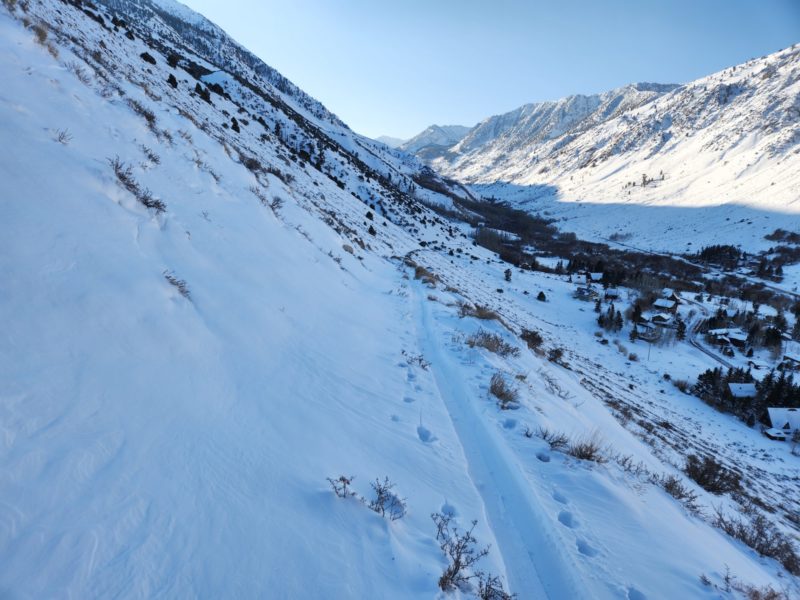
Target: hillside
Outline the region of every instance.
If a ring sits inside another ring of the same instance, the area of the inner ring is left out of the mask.
[[[596,96],[574,96],[559,101],[527,105],[509,113],[490,118],[475,126],[460,142],[434,155],[419,155],[441,173],[468,183],[480,184],[479,193],[505,199],[533,211],[545,212],[562,221],[561,228],[595,239],[606,239],[615,234],[630,237],[633,245],[649,249],[685,251],[687,244],[724,243],[734,237],[748,249],[766,248],[763,236],[778,227],[800,227],[797,206],[800,174],[800,49],[796,46],[680,86],[637,84]]]
[[[741,422],[664,383],[666,371],[681,380],[717,364],[713,358],[691,346],[654,347],[646,360],[594,335],[595,314],[574,298],[574,283],[561,273],[516,269],[473,241],[473,228],[461,218],[475,198],[458,184],[442,178],[411,156],[355,134],[333,114],[198,15],[170,0],[107,0],[109,8],[84,1],[29,0],[0,6],[0,164],[3,168],[0,199],[0,319],[0,598],[192,597],[373,598],[509,598],[641,598],[741,597],[753,586],[797,594],[799,565],[793,562],[799,495],[797,457]],[[714,507],[731,518],[765,518],[771,539],[787,540],[783,556],[750,547],[714,526]],[[710,492],[684,474],[688,454],[710,455],[742,479],[737,493]],[[479,560],[446,587],[453,545],[469,530],[475,539],[465,547]],[[336,497],[343,476],[354,494]]]

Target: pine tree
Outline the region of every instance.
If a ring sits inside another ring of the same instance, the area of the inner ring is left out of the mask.
[[[687,331],[686,323],[682,319],[678,318],[677,322],[676,333],[676,337],[679,341],[683,341],[686,337],[686,329]]]

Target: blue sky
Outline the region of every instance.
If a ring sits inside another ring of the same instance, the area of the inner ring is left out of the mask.
[[[800,42],[800,0],[552,0],[545,2],[515,0],[232,0],[182,0],[226,30],[233,37],[323,103],[357,131],[370,136],[387,135],[409,138],[432,123],[472,125],[480,120],[530,102],[555,99],[575,93],[596,93],[637,81],[685,82]]]

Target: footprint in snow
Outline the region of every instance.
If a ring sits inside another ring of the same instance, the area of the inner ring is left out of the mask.
[[[564,495],[557,491],[553,491],[553,499],[558,502],[562,504],[567,504],[568,500]]]
[[[540,452],[536,454],[537,458],[542,462],[548,463],[551,460],[549,454],[548,454],[544,452]]]
[[[577,528],[578,524],[571,512],[567,511],[561,511],[558,515],[558,519],[561,524],[571,529]]]
[[[641,592],[634,587],[630,587],[627,592],[627,596],[628,600],[646,600],[647,597]]]
[[[405,396],[402,400],[406,403],[411,403],[415,402],[415,398],[409,396]]]
[[[515,428],[518,422],[514,419],[508,418],[503,421],[503,427],[506,429],[510,430]]]
[[[580,553],[588,557],[593,557],[597,555],[598,551],[589,544],[584,539],[577,539],[577,548]]]
[[[442,514],[447,515],[454,518],[459,514],[455,506],[447,502],[445,502],[440,509]]]
[[[417,433],[420,440],[425,443],[430,443],[435,442],[437,438],[432,434],[432,432],[425,427],[420,424],[417,428]]]
[[[392,414],[391,417],[390,417],[393,422],[400,422],[401,420],[399,416],[395,414]]]

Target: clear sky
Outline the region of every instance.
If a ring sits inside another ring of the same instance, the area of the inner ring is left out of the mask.
[[[577,93],[596,93],[633,82],[682,83],[800,42],[800,0],[253,0],[181,0],[225,29],[229,34],[333,111],[357,132],[375,137],[384,134],[408,139],[432,123],[472,125],[491,115],[505,112],[526,103],[554,99]]]

